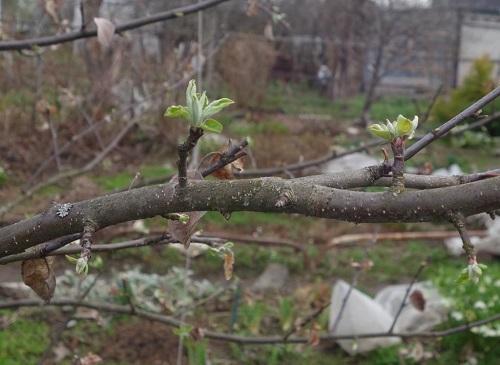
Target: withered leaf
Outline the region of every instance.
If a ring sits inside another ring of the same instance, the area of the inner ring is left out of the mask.
[[[258,0],[248,0],[246,12],[246,15],[250,17],[254,16],[258,14]]]
[[[44,258],[32,259],[26,260],[22,262],[21,272],[24,283],[28,286],[41,298],[47,302],[49,302],[54,293],[56,285],[56,279],[53,267],[54,257],[46,257]]]
[[[108,48],[111,44],[112,39],[115,32],[115,26],[110,20],[103,18],[94,18],[94,21],[97,27],[97,35],[99,43],[104,47]]]
[[[313,347],[317,347],[320,343],[320,339],[319,332],[320,326],[315,322],[314,322],[311,327],[308,340],[309,344]]]
[[[426,302],[425,298],[423,294],[420,290],[415,290],[410,294],[409,298],[411,303],[416,309],[420,311],[424,311],[425,310]]]
[[[218,179],[223,180],[227,180],[234,179],[234,173],[243,171],[244,167],[243,160],[240,158],[236,160],[213,172],[212,175]],[[226,152],[232,147],[230,142],[226,147],[218,151],[211,157],[210,161],[211,165],[217,163]]]
[[[189,220],[186,224],[176,220],[169,221],[168,227],[168,231],[174,239],[178,240],[186,249],[190,247],[191,237],[194,233],[196,229],[196,225],[206,212],[204,210],[199,212],[186,212],[189,218]],[[197,180],[202,180],[203,178],[200,172],[192,170],[187,172],[188,179]],[[172,183],[178,181],[178,177],[174,176],[170,181]]]
[[[234,257],[234,253],[231,251],[226,251],[224,254],[224,272],[225,278],[226,280],[230,280],[232,278],[234,262],[235,262]]]
[[[80,364],[83,365],[96,365],[102,363],[103,360],[99,355],[89,352],[87,355],[81,358],[80,359]]]

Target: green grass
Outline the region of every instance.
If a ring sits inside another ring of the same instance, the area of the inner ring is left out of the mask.
[[[123,189],[127,188],[130,185],[136,174],[135,172],[127,171],[123,171],[116,174],[105,176],[99,176],[94,179],[98,185],[106,191],[111,191]],[[170,168],[166,167],[162,165],[143,165],[139,170],[141,178],[146,179],[150,179],[159,177],[166,176],[174,172],[174,170]]]
[[[19,318],[4,330],[0,331],[0,364],[5,365],[23,365],[36,364],[45,350],[49,342],[49,328],[47,324],[40,320],[34,320]]]
[[[294,115],[301,114],[320,114],[329,115],[334,119],[355,119],[361,116],[364,100],[364,96],[361,95],[346,99],[333,101],[327,97],[319,94],[317,90],[308,87],[302,84],[290,84],[286,87],[282,84],[275,83],[270,85],[269,91],[263,104],[263,109],[274,110],[283,110],[285,113]],[[394,119],[400,114],[411,116],[417,114],[417,110],[414,103],[410,98],[402,96],[386,96],[378,99],[373,103],[371,117],[375,120],[383,121],[387,118]],[[421,101],[420,110],[425,110],[425,102]]]
[[[259,123],[253,123],[246,121],[236,121],[229,124],[227,129],[231,134],[236,135],[241,137],[252,136],[260,134],[288,134],[288,127],[282,123],[278,121],[266,120]]]

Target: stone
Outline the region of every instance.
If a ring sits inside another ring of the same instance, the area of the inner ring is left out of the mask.
[[[289,276],[289,272],[288,268],[280,264],[274,263],[270,263],[266,268],[262,274],[258,277],[252,286],[252,289],[256,291],[277,290],[281,289],[285,285],[287,281]]]

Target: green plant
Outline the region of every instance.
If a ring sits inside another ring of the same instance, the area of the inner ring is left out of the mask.
[[[38,321],[25,319],[17,319],[10,325],[0,331],[0,363],[4,365],[35,364],[39,361],[41,355],[44,351],[49,341],[49,326],[42,321]]]
[[[374,135],[383,139],[390,143],[394,158],[391,170],[393,177],[392,179],[391,190],[395,196],[405,190],[404,181],[404,157],[406,140],[413,138],[416,129],[418,125],[418,116],[416,116],[411,120],[405,117],[400,114],[394,122],[387,121],[386,125],[380,124],[373,124],[368,126],[368,130]]]
[[[437,265],[430,276],[433,282],[438,288],[450,301],[449,322],[442,325],[446,327],[457,326],[465,321],[470,322],[490,317],[500,312],[500,297],[499,293],[500,283],[500,264],[492,262],[488,266],[488,271],[482,275],[479,283],[475,284],[469,281],[461,285],[456,284],[456,275],[457,265]],[[453,336],[443,338],[441,346],[447,350],[447,363],[458,363],[464,360],[460,357],[465,357],[464,348],[469,354],[473,353],[480,364],[495,364],[500,355],[500,349],[497,345],[500,334],[500,324],[496,321]]]
[[[416,129],[418,125],[418,116],[415,116],[412,121],[400,114],[395,122],[391,122],[387,119],[386,125],[380,124],[373,124],[368,126],[368,130],[374,135],[383,139],[392,143],[397,137],[412,139],[414,135]]]
[[[493,64],[489,57],[485,56],[474,61],[470,72],[465,78],[462,85],[452,91],[449,97],[445,97],[439,98],[434,107],[431,115],[434,120],[441,122],[448,120],[466,108],[466,107],[482,97],[493,89],[495,84],[492,78]],[[484,108],[484,113],[488,114],[493,110],[498,109],[499,102],[497,101]]]
[[[461,136],[453,137],[451,142],[453,147],[466,148],[481,148],[486,147],[484,148],[492,147],[495,141],[489,134],[484,131],[477,131],[479,132],[471,131],[465,131]]]
[[[223,98],[209,102],[209,101],[205,91],[201,94],[197,93],[196,82],[192,79],[188,84],[186,91],[186,106],[176,105],[168,107],[164,115],[170,118],[177,118],[184,119],[189,122],[190,126],[194,128],[200,128],[207,132],[217,133],[221,133],[223,128],[221,123],[211,117],[219,112],[226,107],[234,103],[231,99]]]
[[[197,331],[190,325],[183,325],[173,330],[173,333],[178,336],[182,339],[186,347],[188,355],[188,359],[189,365],[206,365],[208,359],[207,350],[208,344],[206,340],[195,340],[192,335]]]
[[[260,328],[263,317],[266,311],[266,305],[261,302],[256,302],[242,305],[240,309],[240,313],[241,329],[249,332],[254,335],[260,334]]]
[[[295,315],[294,301],[290,298],[286,297],[285,298],[281,298],[279,302],[278,313],[282,330],[286,332],[290,330],[293,324],[293,322]]]
[[[7,175],[4,169],[0,166],[0,186],[4,184],[5,183],[7,179]]]

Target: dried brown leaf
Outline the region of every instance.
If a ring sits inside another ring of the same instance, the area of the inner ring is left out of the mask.
[[[115,26],[110,20],[103,18],[94,18],[94,21],[97,27],[97,35],[99,43],[104,47],[107,48],[111,45],[112,39],[115,32]]]
[[[232,278],[234,262],[235,262],[234,258],[234,254],[232,251],[228,251],[224,253],[224,273],[226,280],[230,280]]]
[[[260,0],[248,0],[247,4],[246,15],[250,17],[254,16],[258,14],[258,1]]]
[[[311,325],[311,330],[310,328],[308,343],[313,347],[317,347],[320,343],[320,338],[319,331],[320,327],[316,322]]]
[[[55,273],[54,275],[53,266],[54,258],[52,257],[26,260],[22,262],[21,272],[24,283],[28,286],[41,298],[47,302],[51,299],[54,293],[56,282]]]
[[[81,358],[80,357],[79,364],[82,365],[96,365],[102,363],[103,360],[99,355],[89,352],[87,355]]]
[[[410,294],[409,298],[411,303],[416,309],[420,311],[424,311],[425,310],[426,302],[425,298],[423,294],[420,290],[415,290]]]
[[[54,23],[59,24],[59,16],[57,10],[58,6],[59,6],[55,0],[45,0],[45,10],[50,16],[53,19]]]
[[[244,170],[244,166],[243,162],[241,158],[240,158],[228,164],[212,173],[212,175],[218,179],[223,180],[227,180],[234,179],[234,172],[240,172]],[[214,164],[218,162],[225,153],[232,147],[230,141],[227,146],[218,151],[212,156],[210,160],[210,164]]]
[[[206,212],[204,211],[200,211],[198,212],[190,212],[184,213],[189,216],[189,220],[186,224],[176,220],[169,221],[168,227],[168,231],[174,239],[178,240],[186,249],[190,247],[191,237],[194,233],[196,229],[197,224]],[[203,178],[198,171],[189,170],[187,174],[188,178],[192,180],[202,180]],[[178,182],[178,177],[174,176],[169,182]]]

